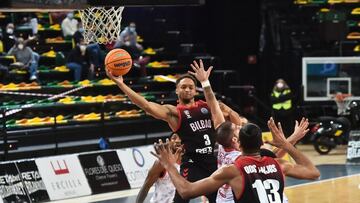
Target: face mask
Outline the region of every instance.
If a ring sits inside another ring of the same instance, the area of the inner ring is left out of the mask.
[[[280,89],[284,87],[284,84],[282,83],[277,83],[276,87]]]
[[[84,28],[80,28],[77,30],[81,33],[85,32],[84,31]]]
[[[135,32],[136,28],[135,27],[131,27],[128,29],[132,32]]]
[[[18,48],[22,50],[24,47],[24,45],[23,44],[19,44],[18,47]]]
[[[74,14],[71,13],[67,14],[67,17],[70,19],[74,18],[73,17],[73,15]]]
[[[14,30],[10,28],[9,28],[5,31],[9,34],[13,34]]]
[[[81,52],[85,52],[86,48],[86,46],[84,45],[80,45],[80,48]]]

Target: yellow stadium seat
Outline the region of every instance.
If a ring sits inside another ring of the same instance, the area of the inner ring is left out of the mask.
[[[353,15],[360,15],[360,8],[354,8],[351,13]]]
[[[0,53],[4,52],[3,42],[0,40]]]

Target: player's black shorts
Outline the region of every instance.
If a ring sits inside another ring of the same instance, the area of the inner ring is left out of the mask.
[[[186,160],[183,160],[183,161],[180,167],[180,174],[190,182],[194,182],[201,179],[208,177],[215,171],[217,170],[217,166],[216,159],[214,159],[214,161],[210,163],[206,162],[207,163],[197,161],[190,159]],[[175,198],[174,199],[174,203],[187,203],[191,200],[186,200],[182,199],[180,195],[176,192]],[[217,191],[215,192],[205,196],[209,199],[209,203],[215,203],[216,201]]]

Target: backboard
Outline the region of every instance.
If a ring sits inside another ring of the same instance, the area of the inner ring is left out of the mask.
[[[332,95],[339,92],[345,94],[350,94],[353,96],[347,99],[356,100],[360,100],[360,57],[304,57],[302,61],[302,80],[304,101],[333,101]]]

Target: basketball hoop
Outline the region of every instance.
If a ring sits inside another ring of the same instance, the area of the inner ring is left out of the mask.
[[[337,94],[332,95],[332,97],[335,101],[337,105],[338,110],[337,113],[339,115],[347,115],[350,113],[346,111],[346,110],[351,102],[351,96],[353,95],[349,94],[335,93]]]
[[[102,44],[106,44],[115,41],[119,38],[121,27],[122,14],[124,7],[90,7],[80,11],[80,15],[84,31],[83,35],[84,35],[85,42],[89,43],[90,42],[96,42]]]

